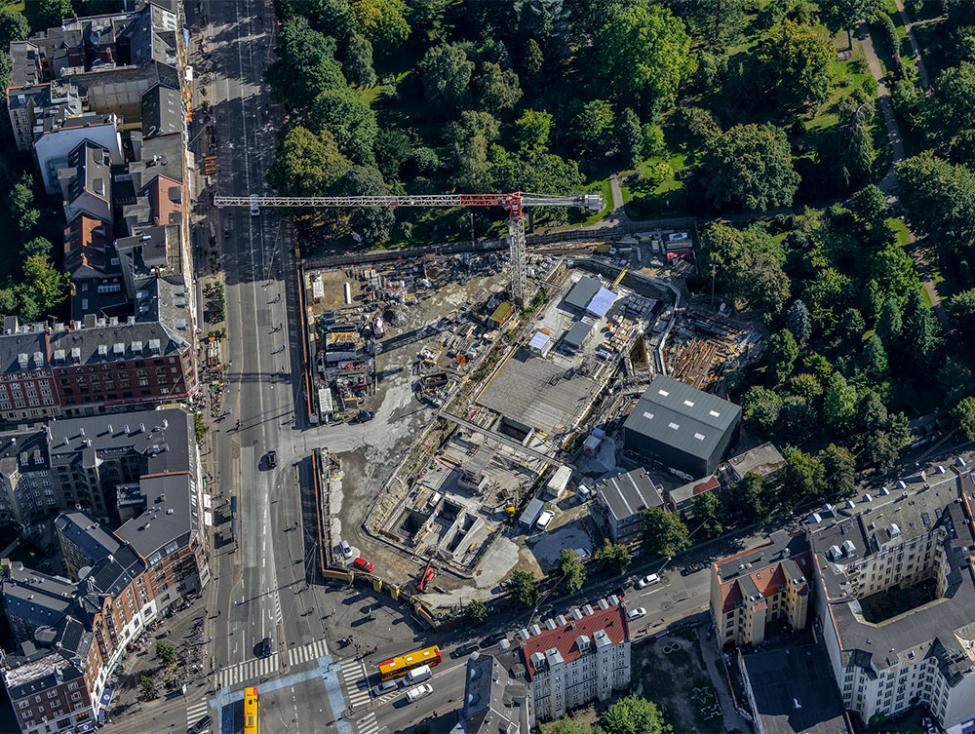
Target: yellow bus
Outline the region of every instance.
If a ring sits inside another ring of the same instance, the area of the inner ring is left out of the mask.
[[[259,696],[257,688],[253,687],[245,688],[244,695],[244,721],[243,734],[259,734]]]
[[[433,667],[439,664],[442,659],[439,647],[435,645],[402,655],[378,663],[380,681],[386,681],[401,677],[413,669],[425,665]]]

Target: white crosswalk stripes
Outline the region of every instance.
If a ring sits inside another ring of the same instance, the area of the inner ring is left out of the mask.
[[[369,712],[359,721],[357,723],[356,727],[359,734],[376,734],[380,727],[376,719],[375,713]]]
[[[322,639],[296,648],[292,648],[288,650],[288,654],[289,666],[297,665],[319,658],[326,656],[328,653],[326,640]]]
[[[361,705],[369,701],[370,695],[367,676],[362,662],[356,663],[348,661],[342,664],[341,674],[344,682],[350,704],[353,707]]]
[[[202,717],[208,713],[209,704],[207,699],[205,697],[200,700],[192,704],[187,707],[187,728],[188,728],[196,724]]]
[[[214,678],[217,688],[229,687],[233,685],[269,675],[277,671],[279,664],[279,655],[277,651],[268,657],[251,659],[222,669],[215,674]]]
[[[274,596],[275,610],[276,622],[279,624],[283,623],[283,615],[281,606],[280,593],[275,592]]]

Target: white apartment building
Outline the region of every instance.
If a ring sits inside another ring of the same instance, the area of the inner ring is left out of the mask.
[[[586,605],[519,632],[520,644],[513,653],[519,658],[518,673],[522,670],[529,683],[533,700],[537,720],[549,720],[561,717],[568,711],[595,701],[606,701],[616,691],[628,688],[631,676],[630,639],[626,608],[616,596],[600,600],[595,606]]]
[[[942,473],[916,493],[906,493],[893,502],[887,497],[872,498],[863,504],[838,510],[835,518],[810,531],[816,567],[816,632],[822,636],[845,708],[867,722],[878,716],[888,717],[918,706],[927,708],[943,729],[953,734],[975,732],[975,578],[971,565],[975,539],[972,509],[973,478],[967,471]],[[909,587],[924,581],[933,584],[935,598],[884,620],[864,613],[868,597],[896,586]]]

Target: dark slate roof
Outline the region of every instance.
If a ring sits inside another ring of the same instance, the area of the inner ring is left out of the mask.
[[[585,321],[579,321],[575,323],[563,337],[563,342],[568,346],[574,349],[580,349],[588,337],[593,328],[593,323]]]
[[[647,508],[663,506],[664,502],[660,490],[642,467],[638,469],[600,481],[595,488],[596,493],[606,505],[613,519],[617,522],[623,521]]]
[[[682,383],[668,376],[657,375],[624,423],[624,429],[643,435],[662,444],[673,446],[686,453],[705,459],[710,458],[723,436],[734,427],[740,417],[741,409],[732,403]]]
[[[47,367],[49,363],[48,354],[48,338],[43,328],[37,329],[32,326],[20,326],[16,317],[4,317],[4,333],[0,338],[0,372],[23,372],[34,369]],[[26,365],[22,360],[25,355],[27,359]]]
[[[103,146],[84,140],[69,153],[67,166],[59,171],[59,179],[68,177],[68,197],[65,203],[70,203],[86,192],[111,202],[111,177],[109,152]]]
[[[116,553],[105,557],[93,566],[90,574],[83,579],[79,585],[83,594],[88,595],[116,597],[145,569],[145,565],[133,549],[126,545],[120,545]]]
[[[584,276],[574,284],[564,299],[563,304],[580,311],[584,311],[591,300],[599,291],[602,286],[598,278],[591,276]]]
[[[742,656],[763,731],[769,734],[852,734],[825,650],[816,645],[807,644]]]
[[[975,533],[962,493],[971,501],[975,486],[968,471],[960,475],[950,472],[932,479],[924,490],[894,500],[889,496],[874,498],[852,517],[840,518],[810,532],[819,569],[820,593],[825,593],[843,654],[877,670],[920,656],[938,655],[953,673],[966,672],[969,662],[967,652],[960,647],[956,634],[968,639],[975,636],[975,580],[969,567],[967,548],[975,544]],[[874,554],[878,548],[923,536],[940,528],[946,530],[943,542],[948,567],[945,594],[940,598],[878,624],[870,624],[863,620],[858,603],[846,581],[844,566]],[[853,542],[854,549],[839,556],[831,548],[842,549],[846,540]],[[958,655],[963,659],[964,672],[954,662],[946,663]]]
[[[46,471],[49,467],[46,433],[43,429],[31,431],[19,431],[0,434],[0,472],[7,475],[17,472],[24,474],[37,471]]]
[[[23,620],[32,626],[55,626],[74,605],[75,584],[67,579],[24,568],[23,563],[15,562],[8,567],[7,575],[2,584],[5,610],[8,616]]]
[[[67,510],[62,512],[56,517],[54,522],[56,530],[79,549],[88,560],[89,565],[93,565],[102,559],[119,551],[120,545],[116,537],[104,528],[88,514],[80,510]]]
[[[193,419],[187,412],[178,408],[140,411],[117,414],[55,420],[48,424],[52,464],[59,465],[83,460],[85,452],[95,455],[119,456],[134,452],[143,456],[146,462],[145,474],[156,474],[186,471],[191,465]]]
[[[511,730],[527,731],[526,720],[523,716],[525,707],[514,700],[527,697],[527,688],[522,682],[513,680],[503,664],[490,654],[476,652],[468,658],[466,668],[464,702],[462,714],[465,734],[502,734]]]
[[[139,484],[140,491],[145,499],[145,511],[126,522],[116,531],[119,537],[128,543],[143,557],[155,562],[153,555],[159,553],[161,558],[167,555],[166,546],[176,541],[178,549],[184,547],[200,521],[192,475],[188,471],[177,474],[164,474],[141,478]]]
[[[142,130],[146,139],[159,135],[165,135],[182,132],[183,128],[182,113],[182,98],[179,91],[166,86],[157,85],[143,93],[142,102]]]

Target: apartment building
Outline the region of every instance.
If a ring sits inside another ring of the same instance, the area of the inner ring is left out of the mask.
[[[68,415],[81,415],[184,399],[194,394],[198,388],[195,359],[195,339],[186,287],[160,278],[137,281],[133,305],[136,314],[121,320],[117,317],[101,318],[87,313],[80,323],[20,325],[15,317],[6,317],[4,332],[0,337],[0,420],[20,421]]]
[[[612,596],[601,600],[594,606],[588,604],[518,631],[516,645],[502,654],[502,661],[514,678],[528,680],[534,714],[541,721],[559,718],[568,711],[595,701],[606,701],[615,693],[629,687],[631,676],[630,637],[626,609],[619,598]]]
[[[60,547],[63,561],[70,578],[76,580],[80,578],[82,569],[93,566],[105,558],[118,552],[121,544],[115,535],[105,529],[90,515],[80,510],[73,509],[60,512],[54,522],[55,533]]]
[[[665,503],[660,489],[642,467],[632,471],[599,481],[594,488],[598,504],[602,510],[601,517],[610,537],[616,542],[629,542],[640,538],[643,530],[643,511],[650,508],[663,508]]]
[[[905,492],[892,502],[888,496],[866,497],[859,503],[848,503],[809,529],[816,568],[816,624],[824,642],[845,707],[865,722],[877,715],[891,716],[916,706],[926,707],[942,728],[953,734],[972,731],[975,726],[975,581],[972,570],[972,554],[975,543],[972,502],[975,485],[967,468],[933,475],[917,492]],[[881,591],[889,604],[892,588],[915,587],[922,582],[934,590],[932,600],[885,619],[881,618],[874,602]]]
[[[55,471],[68,497],[113,497],[121,525],[112,533],[85,512],[73,509],[60,514],[54,523],[69,573],[75,580],[44,574],[13,563],[3,570],[2,583],[3,609],[21,646],[21,654],[5,656],[1,671],[22,731],[28,734],[81,728],[98,721],[106,684],[131,642],[171,606],[202,592],[210,578],[205,538],[206,526],[192,418],[185,411],[174,409],[131,414],[132,425],[114,426],[111,416],[53,422],[49,436]]]
[[[535,722],[531,696],[525,683],[512,677],[498,658],[493,655],[475,651],[468,659],[465,670],[465,682],[464,703],[457,725],[451,730],[451,734],[527,734],[532,731]]]
[[[765,544],[713,562],[710,599],[711,615],[719,645],[757,645],[765,640],[767,627],[775,622],[796,630],[805,629],[808,620],[813,568],[809,543],[803,533],[790,534],[782,529],[773,533]]]
[[[37,528],[37,524],[51,516],[63,503],[59,488],[51,475],[47,447],[46,435],[43,429],[0,434],[0,523],[14,527],[21,533],[31,535]]]

